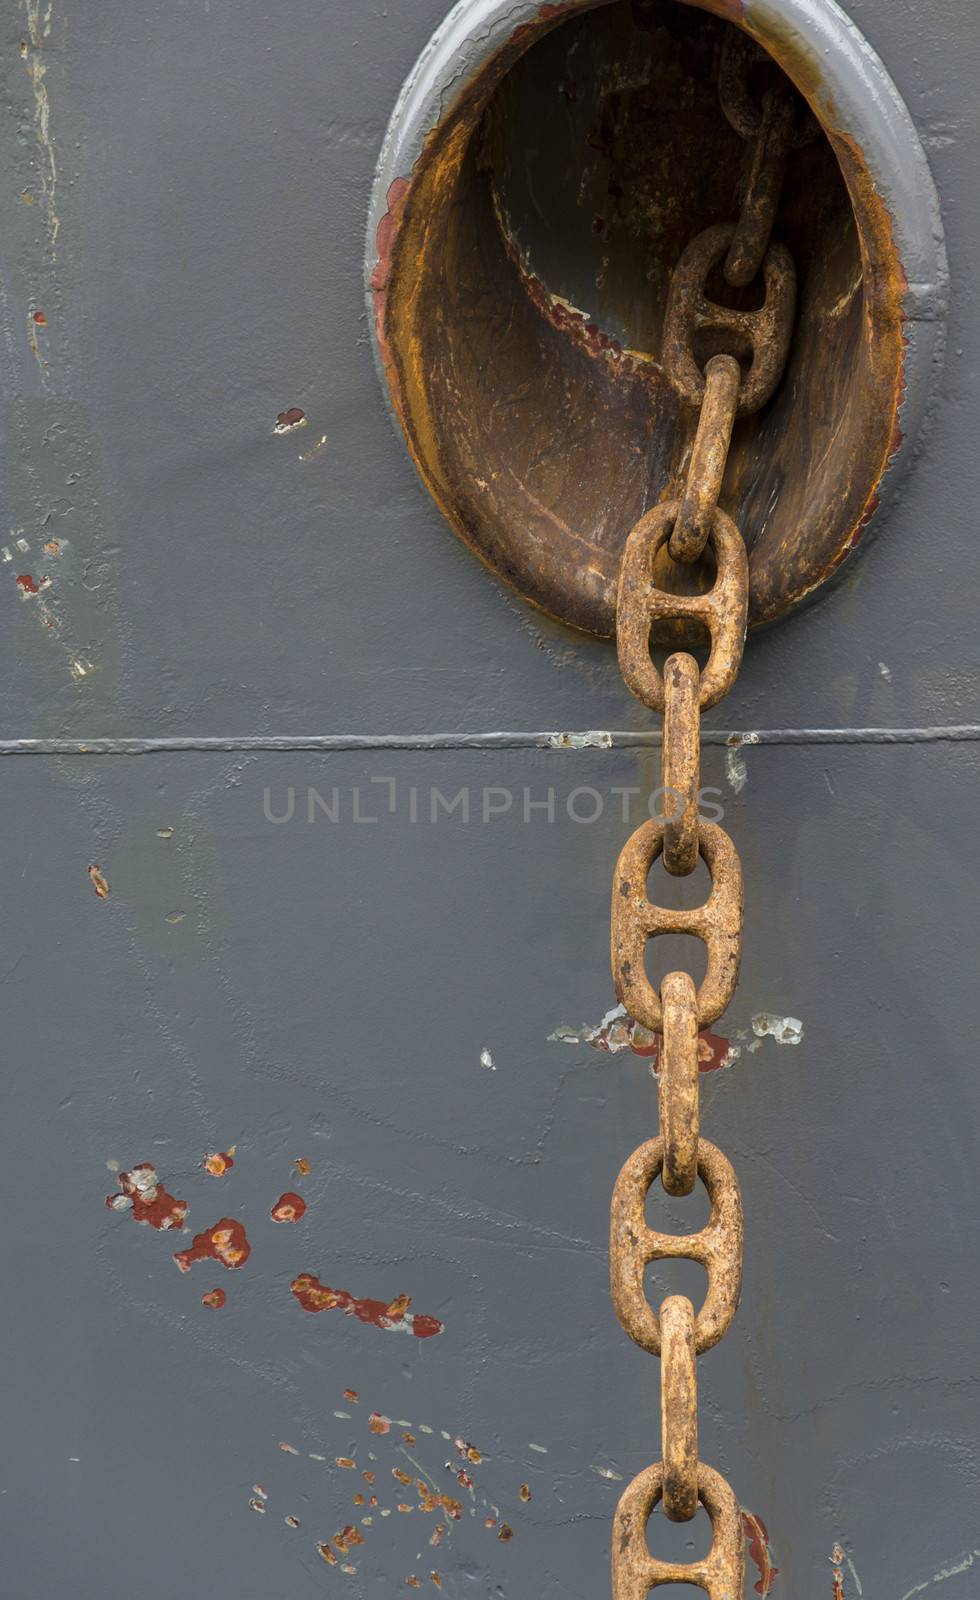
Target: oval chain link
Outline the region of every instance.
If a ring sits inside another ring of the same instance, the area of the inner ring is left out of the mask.
[[[746,630],[748,598],[748,562],[742,538],[734,522],[717,506],[713,510],[708,542],[717,565],[713,586],[704,593],[690,595],[674,594],[659,587],[651,573],[654,560],[670,538],[680,506],[679,500],[665,501],[644,515],[631,531],[623,551],[617,597],[617,649],[621,673],[631,693],[661,713],[665,711],[664,679],[650,657],[650,634],[656,622],[692,621],[707,629],[712,643],[708,662],[700,674],[698,705],[703,710],[715,705],[730,689],[741,662]]]
[[[661,1354],[661,1321],[646,1297],[644,1271],[651,1262],[664,1259],[692,1259],[705,1267],[708,1282],[705,1300],[695,1319],[695,1347],[698,1355],[715,1346],[730,1326],[740,1295],[744,1231],[741,1193],[734,1170],[722,1152],[707,1140],[699,1139],[697,1171],[708,1191],[712,1206],[708,1224],[696,1233],[675,1235],[650,1228],[644,1216],[648,1191],[663,1169],[664,1139],[660,1136],[645,1143],[628,1158],[615,1183],[611,1211],[611,1288],[614,1307],[621,1324],[633,1340],[654,1355]]]
[[[668,934],[685,934],[701,939],[707,948],[707,970],[697,992],[697,1024],[701,1028],[715,1021],[730,1003],[736,985],[740,961],[743,908],[742,876],[739,858],[730,837],[717,823],[699,823],[699,853],[711,872],[712,885],[707,899],[700,907],[676,909],[653,904],[646,895],[647,874],[663,851],[665,823],[652,818],[633,833],[621,852],[616,866],[612,899],[611,951],[613,976],[618,997],[630,1015],[652,1032],[663,1031],[663,1004],[646,974],[644,960],[647,941]]]
[[[612,1600],[644,1600],[652,1588],[671,1583],[699,1586],[711,1600],[743,1600],[744,1569],[741,1510],[728,1483],[698,1458],[696,1357],[724,1336],[737,1308],[741,1285],[744,1221],[739,1183],[725,1155],[699,1135],[699,1028],[717,1019],[733,997],[741,953],[742,875],[735,847],[721,828],[699,820],[700,714],[727,693],[740,666],[748,615],[748,562],[740,531],[719,505],[733,426],[768,402],[785,369],[795,312],[796,274],[788,250],[770,241],[788,154],[815,134],[813,118],[798,118],[796,96],[778,86],[755,96],[749,79],[762,53],[744,34],[731,29],[718,85],[724,113],[737,132],[753,142],[739,221],[707,228],[690,242],[673,273],[665,316],[661,361],[683,405],[701,408],[681,498],[660,504],[637,522],[624,548],[617,600],[617,639],[621,671],[631,692],[663,715],[664,819],[645,823],[629,838],[616,864],[611,919],[612,968],[618,996],[633,1019],[661,1036],[658,1081],[660,1135],[634,1151],[617,1178],[611,1207],[610,1266],[612,1298],[620,1323],[635,1341],[661,1358],[662,1461],[642,1471],[624,1491],[615,1515],[612,1546]],[[646,1523],[660,1501],[668,1519],[688,1522],[702,1503],[712,1520],[712,1547],[704,1560],[676,1564],[654,1558],[647,1542]],[[699,1175],[709,1191],[711,1212],[707,1225],[695,1234],[675,1235],[652,1229],[646,1221],[647,1194],[658,1176],[670,1196],[689,1196]],[[687,972],[669,972],[656,992],[645,971],[647,941],[667,933],[696,935],[708,948],[707,972],[699,988]],[[656,1312],[646,1296],[645,1271],[650,1262],[668,1258],[700,1261],[707,1273],[707,1293],[699,1312],[685,1296],[668,1296]],[[702,857],[712,873],[709,897],[694,910],[669,910],[648,899],[647,876],[660,854],[671,875],[688,876]],[[689,652],[671,654],[661,676],[649,653],[656,623],[693,620],[710,636],[710,653],[703,671]],[[654,564],[664,547],[672,562],[691,564],[713,556],[714,580],[698,594],[674,594],[654,580]],[[727,282],[740,287],[763,272],[764,302],[755,312],[726,308],[707,297],[708,276],[721,262]],[[700,367],[697,347],[705,337],[728,346]]]
[[[664,1493],[664,1464],[660,1462],[645,1469],[632,1481],[620,1499],[614,1518],[612,1544],[612,1600],[644,1600],[651,1589],[665,1584],[684,1584],[702,1588],[710,1600],[742,1600],[744,1580],[744,1555],[741,1511],[732,1489],[720,1474],[702,1463],[698,1467],[698,1497],[712,1521],[712,1547],[703,1560],[683,1564],[659,1560],[650,1553],[646,1532],[647,1522]]]

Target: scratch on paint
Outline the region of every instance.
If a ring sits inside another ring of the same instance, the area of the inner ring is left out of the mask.
[[[466,1541],[468,1528],[485,1528],[498,1543],[511,1543],[516,1529],[503,1515],[504,1500],[513,1501],[513,1517],[534,1498],[529,1483],[511,1484],[498,1504],[485,1474],[491,1470],[492,1458],[461,1435],[404,1418],[393,1419],[373,1410],[366,1418],[368,1438],[357,1442],[345,1429],[345,1445],[352,1453],[332,1457],[322,1451],[301,1452],[293,1445],[281,1440],[278,1447],[294,1458],[304,1455],[329,1473],[336,1469],[348,1482],[337,1486],[341,1494],[348,1493],[358,1516],[329,1538],[317,1533],[312,1547],[328,1565],[337,1566],[359,1548],[368,1559],[392,1514],[430,1516],[436,1519],[426,1541],[433,1550],[460,1537]],[[450,1474],[465,1493],[444,1492],[438,1481],[440,1468],[423,1454],[427,1446],[439,1448],[442,1471]],[[255,1512],[268,1510],[268,1491],[256,1482],[247,1503]],[[395,1486],[389,1485],[384,1456],[390,1448],[401,1461],[388,1467]],[[437,1571],[428,1574],[437,1588],[442,1588],[442,1577]],[[435,1438],[436,1434],[455,1451],[443,1453]],[[359,1398],[357,1391],[346,1388],[343,1399]],[[338,1411],[333,1414],[349,1424],[352,1415]],[[386,1487],[395,1498],[393,1503],[384,1504]],[[418,1586],[410,1573],[405,1579],[410,1587]],[[423,1561],[421,1551],[416,1552],[415,1563]],[[510,1466],[510,1455],[500,1458]],[[406,1445],[419,1452],[412,1455]]]
[[[759,744],[759,733],[751,731],[732,735],[727,742],[725,759],[726,775],[734,793],[739,794],[744,788],[748,778],[747,764],[740,752],[745,747]]]
[[[975,1549],[967,1553],[964,1558],[954,1565],[940,1569],[928,1579],[908,1590],[901,1600],[910,1600],[930,1587],[970,1570],[980,1558],[980,1549]]]
[[[291,1292],[305,1311],[313,1313],[336,1309],[365,1323],[386,1331],[403,1331],[422,1339],[443,1333],[443,1324],[435,1317],[424,1315],[407,1316],[411,1300],[407,1295],[400,1295],[390,1302],[355,1297],[345,1290],[333,1289],[323,1285],[312,1273],[302,1273],[291,1283]]]
[[[57,165],[50,124],[50,104],[45,78],[47,70],[42,54],[46,41],[50,38],[52,25],[52,4],[42,5],[42,0],[21,0],[27,21],[28,40],[22,45],[21,54],[31,81],[34,103],[33,120],[36,140],[44,158],[40,176],[41,198],[45,213],[49,248],[54,255],[60,224],[56,209]]]

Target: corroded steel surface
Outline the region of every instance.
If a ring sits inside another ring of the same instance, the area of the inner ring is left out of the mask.
[[[615,1310],[625,1331],[648,1352],[660,1356],[662,1341],[660,1318],[647,1299],[644,1284],[644,1269],[653,1261],[668,1259],[695,1260],[705,1267],[708,1283],[705,1300],[695,1318],[695,1347],[698,1355],[711,1348],[725,1335],[738,1306],[741,1283],[744,1227],[741,1195],[734,1169],[720,1150],[704,1138],[699,1140],[698,1171],[713,1204],[708,1224],[696,1233],[671,1234],[650,1228],[645,1219],[646,1194],[663,1169],[664,1141],[660,1136],[639,1147],[624,1164],[614,1188],[610,1229],[611,1289]]]
[[[698,702],[702,711],[716,704],[732,687],[741,662],[746,630],[748,567],[744,543],[737,527],[718,506],[713,513],[708,544],[716,566],[711,588],[696,594],[676,594],[664,587],[663,564],[656,561],[669,542],[679,508],[679,501],[667,501],[647,513],[631,531],[623,554],[618,589],[617,642],[620,668],[629,691],[656,710],[664,711],[664,678],[650,656],[651,627],[676,621],[703,626],[711,638],[711,653],[700,675]]]
[[[456,530],[489,566],[536,604],[580,628],[612,634],[616,570],[626,531],[652,502],[678,491],[685,450],[677,436],[678,402],[664,382],[659,349],[667,279],[694,226],[711,226],[728,214],[745,147],[717,105],[716,79],[721,43],[732,21],[756,34],[817,112],[821,136],[787,156],[791,172],[777,227],[798,261],[804,284],[788,379],[794,407],[778,396],[736,427],[721,503],[754,533],[750,553],[750,622],[772,621],[818,587],[856,545],[876,505],[883,473],[900,444],[905,278],[886,206],[851,130],[834,124],[819,62],[795,34],[734,5],[697,7],[653,0],[648,3],[547,7],[515,30],[459,82],[381,217],[374,285],[377,340],[394,404],[420,473]]]
[[[612,966],[618,994],[630,1015],[653,1032],[662,1029],[662,1004],[644,970],[644,950],[648,940],[666,934],[688,934],[703,940],[707,949],[707,970],[697,992],[699,1028],[716,1021],[729,1003],[736,985],[740,958],[743,904],[741,867],[732,840],[716,823],[699,823],[699,850],[711,873],[711,891],[702,906],[690,909],[673,909],[651,903],[647,895],[647,877],[663,850],[664,822],[652,818],[632,834],[620,854],[615,870],[612,899]]]
[[[666,1562],[651,1556],[645,1525],[664,1493],[664,1467],[660,1462],[638,1475],[624,1492],[617,1509],[613,1532],[613,1600],[644,1600],[650,1589],[667,1584],[685,1584],[703,1589],[711,1600],[742,1600],[744,1563],[741,1510],[729,1486],[717,1472],[701,1463],[698,1472],[698,1494],[711,1519],[713,1540],[708,1557],[689,1563]]]

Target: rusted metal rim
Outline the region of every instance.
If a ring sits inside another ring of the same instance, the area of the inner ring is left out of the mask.
[[[622,545],[636,517],[673,491],[691,437],[660,372],[655,341],[624,347],[600,315],[591,320],[538,270],[503,180],[486,169],[512,161],[506,138],[520,139],[522,80],[559,30],[606,25],[626,0],[569,0],[551,5],[522,0],[461,0],[434,35],[403,87],[383,144],[371,202],[367,259],[368,297],[378,368],[419,473],[456,533],[500,576],[537,605],[571,625],[606,636],[613,633],[616,579]],[[803,263],[800,316],[788,378],[761,417],[738,424],[722,506],[737,518],[750,549],[750,623],[771,622],[814,595],[857,547],[910,460],[942,354],[948,275],[939,207],[928,164],[906,107],[876,53],[833,0],[677,0],[676,8],[708,31],[735,24],[757,40],[805,98],[822,129],[824,153],[849,214],[845,220],[828,187],[820,225],[838,229],[824,256],[857,265],[861,301],[833,360],[861,372],[839,381],[839,417],[819,414],[828,374],[817,370],[828,343],[822,323],[834,310],[835,281]],[[526,372],[515,373],[496,335],[516,317],[521,325],[513,336],[534,353]],[[521,397],[509,424],[494,433],[487,419],[506,376]],[[472,332],[468,322],[473,304],[485,305],[498,286],[507,312]],[[527,440],[550,405],[554,418],[554,462],[544,436]],[[583,429],[579,450],[562,439],[565,402],[569,419]],[[477,264],[472,282],[452,276],[466,251]],[[523,475],[531,447],[544,475]],[[669,0],[634,0],[633,10],[665,4]],[[603,495],[592,488],[604,476],[611,486]]]

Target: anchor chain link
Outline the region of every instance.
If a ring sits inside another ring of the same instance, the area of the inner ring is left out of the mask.
[[[719,92],[725,117],[753,145],[738,222],[709,227],[691,241],[673,270],[665,318],[661,362],[683,405],[698,413],[683,489],[641,517],[625,542],[617,598],[617,647],[623,678],[632,693],[663,716],[664,818],[645,822],[626,842],[615,868],[611,923],[612,971],[619,999],[633,1019],[660,1036],[658,1078],[660,1134],[632,1153],[616,1180],[611,1207],[610,1258],[612,1302],[625,1332],[661,1360],[662,1460],[639,1474],[622,1496],[615,1517],[612,1547],[612,1600],[644,1600],[650,1589],[669,1582],[698,1586],[713,1600],[742,1600],[744,1571],[741,1513],[726,1480],[699,1460],[696,1358],[724,1337],[739,1302],[743,1251],[743,1210],[738,1180],[725,1155],[699,1133],[699,1030],[718,1019],[733,997],[741,955],[743,909],[741,865],[734,844],[722,827],[699,820],[700,712],[716,704],[731,688],[741,662],[748,618],[749,564],[740,530],[719,504],[733,427],[769,401],[785,370],[795,313],[796,275],[791,255],[771,237],[789,152],[812,138],[816,126],[783,85],[753,93],[753,75],[768,58],[735,29],[720,69]],[[712,1519],[712,1548],[702,1562],[668,1563],[651,1557],[645,1523],[660,1501],[668,1519],[688,1522],[702,1503]],[[696,1234],[673,1235],[650,1228],[645,1216],[648,1191],[658,1178],[669,1196],[689,1196],[700,1176],[711,1201],[710,1221]],[[644,971],[645,946],[661,934],[693,934],[707,946],[707,969],[699,986],[686,971],[669,972],[656,990]],[[699,1311],[686,1296],[670,1295],[656,1311],[647,1297],[643,1274],[652,1261],[681,1258],[700,1262],[707,1272],[707,1292]],[[670,910],[649,897],[647,880],[660,857],[668,874],[687,876],[702,858],[711,874],[709,897],[693,910]],[[700,626],[711,642],[704,668],[687,650],[670,654],[661,672],[650,657],[654,626],[678,622]],[[722,305],[708,297],[708,277],[719,265],[728,284],[743,286],[762,273],[763,304],[751,312]],[[697,594],[672,594],[656,580],[667,555],[673,563],[700,564],[708,553],[712,581]]]

